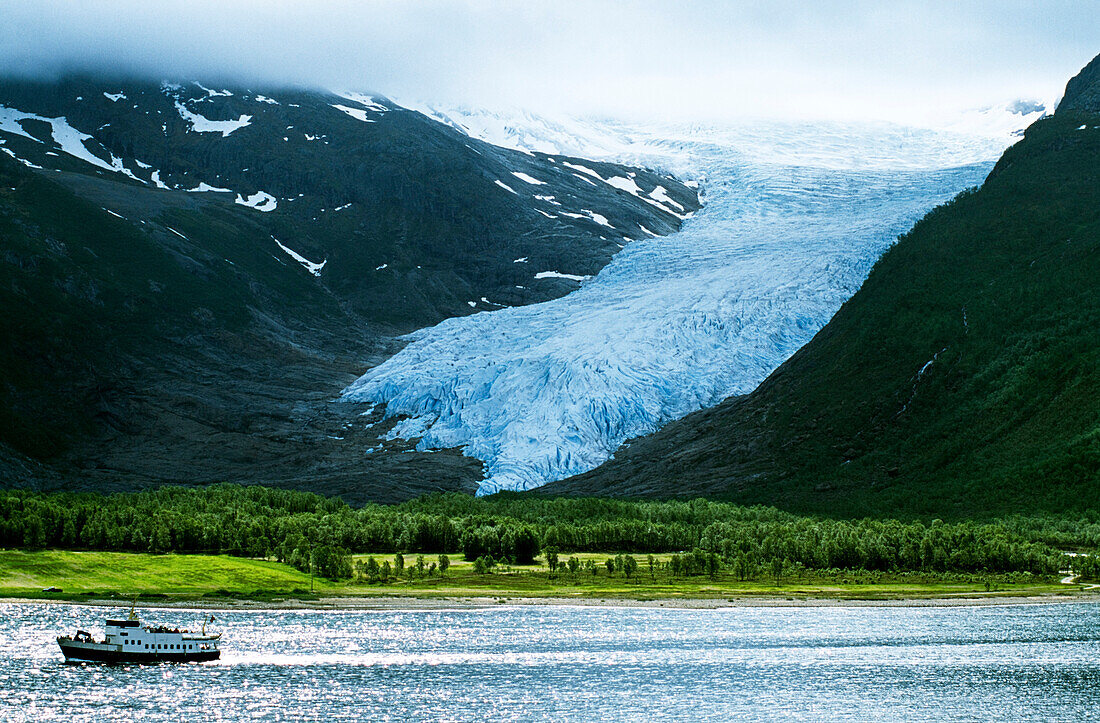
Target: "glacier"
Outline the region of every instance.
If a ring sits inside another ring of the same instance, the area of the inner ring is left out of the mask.
[[[400,418],[388,437],[417,440],[418,451],[457,447],[486,465],[478,494],[528,489],[596,468],[629,440],[730,396],[751,392],[770,372],[806,343],[858,288],[879,256],[923,214],[965,188],[980,184],[1017,129],[1039,116],[998,119],[993,127],[912,128],[882,123],[744,122],[719,125],[643,125],[606,121],[558,123],[434,109],[430,113],[473,135],[525,150],[612,160],[656,168],[698,182],[705,205],[673,235],[632,240],[600,273],[570,294],[553,301],[454,318],[408,335],[406,347],[344,389],[343,400],[384,405],[386,418]]]

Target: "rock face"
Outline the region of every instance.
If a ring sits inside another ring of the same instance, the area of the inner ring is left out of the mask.
[[[1068,82],[1064,96],[1057,109],[1066,112],[1071,111],[1100,112],[1100,55],[1091,61],[1080,73]]]
[[[1100,61],[1094,60],[1070,85],[1058,112],[1031,125],[1024,139],[1006,151],[983,185],[930,213],[878,261],[864,285],[813,339],[752,392],[682,419],[618,452],[615,459],[590,473],[547,487],[556,493],[667,496],[713,495],[819,513],[957,515],[1095,509],[1100,502],[1100,149],[1100,114],[1091,111]]]
[[[348,431],[366,410],[360,405],[329,405],[348,382],[401,347],[395,336],[452,316],[553,299],[577,288],[572,278],[595,274],[642,226],[660,234],[679,228],[680,214],[613,187],[592,183],[562,158],[499,149],[382,98],[350,94],[72,78],[51,83],[0,80],[0,304],[10,311],[0,323],[6,343],[0,354],[0,474],[6,482],[106,487],[169,481],[239,480],[291,485],[363,499],[395,499],[434,489],[472,489],[480,464],[451,453],[421,455],[392,446],[381,454],[363,455],[376,438]],[[695,191],[652,171],[602,164],[604,173],[633,178],[641,188],[663,187],[680,208],[698,209]],[[560,278],[535,279],[542,267],[560,270]]]

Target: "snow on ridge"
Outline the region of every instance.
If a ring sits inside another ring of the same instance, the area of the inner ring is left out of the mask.
[[[245,198],[239,192],[236,197],[235,203],[249,207],[261,212],[270,212],[276,210],[277,206],[277,201],[275,197],[263,191],[259,191]]]
[[[288,255],[303,266],[308,272],[317,277],[320,277],[321,271],[327,263],[327,258],[318,263],[312,262],[295,251],[281,243],[278,239],[273,236],[271,237],[280,248]]]
[[[193,82],[193,84],[208,94],[202,100],[213,97],[230,97],[234,94],[228,90],[213,90],[205,87],[197,82]]]
[[[357,103],[369,110],[376,113],[383,113],[392,110],[380,102],[372,96],[364,94],[352,92],[341,92],[336,94]]]
[[[205,182],[200,182],[196,187],[189,189],[184,189],[190,193],[204,193],[208,192],[223,193],[234,193],[232,189],[216,187],[210,185]]]
[[[593,469],[611,457],[622,443],[734,394],[748,393],[810,338],[855,291],[882,252],[930,208],[981,180],[1008,142],[1005,138],[969,136],[883,125],[752,123],[734,127],[624,127],[614,161],[675,169],[679,177],[707,178],[708,204],[676,234],[632,241],[602,271],[569,295],[548,302],[452,318],[409,335],[406,347],[345,389],[342,399],[384,405],[386,418],[408,417],[390,434],[418,441],[417,450],[456,448],[486,464],[478,494],[533,487]],[[536,278],[555,278],[557,271],[537,273]]]
[[[513,194],[519,195],[516,191],[503,182],[499,180],[495,180],[494,183],[503,189]]]
[[[367,110],[360,108],[354,108],[339,104],[333,104],[332,107],[344,113],[357,120],[368,123],[374,123],[374,120],[367,117]]]
[[[37,142],[41,142],[23,129],[19,122],[23,120],[36,120],[48,123],[51,127],[51,136],[53,140],[63,152],[97,167],[110,171],[120,173],[134,180],[146,183],[126,167],[121,159],[108,152],[110,158],[109,162],[91,153],[85,145],[85,141],[95,140],[93,136],[81,132],[70,125],[65,117],[49,118],[30,113],[26,113],[0,105],[0,131],[4,131],[28,138]]]
[[[177,100],[174,104],[180,116],[191,124],[191,131],[202,133],[222,133],[222,137],[227,137],[236,130],[251,124],[252,115],[241,114],[236,120],[212,120],[190,110]]]

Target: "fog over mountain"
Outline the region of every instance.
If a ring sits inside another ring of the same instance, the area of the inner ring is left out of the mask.
[[[868,117],[914,122],[1023,96],[1048,102],[1058,96],[1065,79],[1091,58],[1100,40],[1100,3],[1093,0],[1045,2],[935,2],[888,4],[869,2],[755,2],[629,3],[458,1],[436,3],[323,1],[310,3],[192,0],[90,2],[15,0],[6,3],[0,33],[0,66],[10,73],[41,75],[86,70],[145,76],[218,78],[230,81],[374,90],[394,97],[485,106],[513,105],[543,112],[593,113],[636,119],[719,119],[733,116]]]

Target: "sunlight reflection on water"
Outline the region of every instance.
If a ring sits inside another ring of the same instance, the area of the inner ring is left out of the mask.
[[[176,720],[200,716],[212,720],[500,720],[775,719],[1082,719],[1100,709],[1100,604],[1026,605],[990,608],[738,608],[709,611],[559,607],[502,607],[484,610],[354,612],[240,611],[218,613],[217,629],[224,633],[224,658],[216,663],[166,666],[64,666],[53,636],[81,627],[101,634],[103,617],[120,611],[76,606],[0,604],[0,719],[16,721]],[[198,626],[202,613],[150,609],[143,617],[161,624]]]

